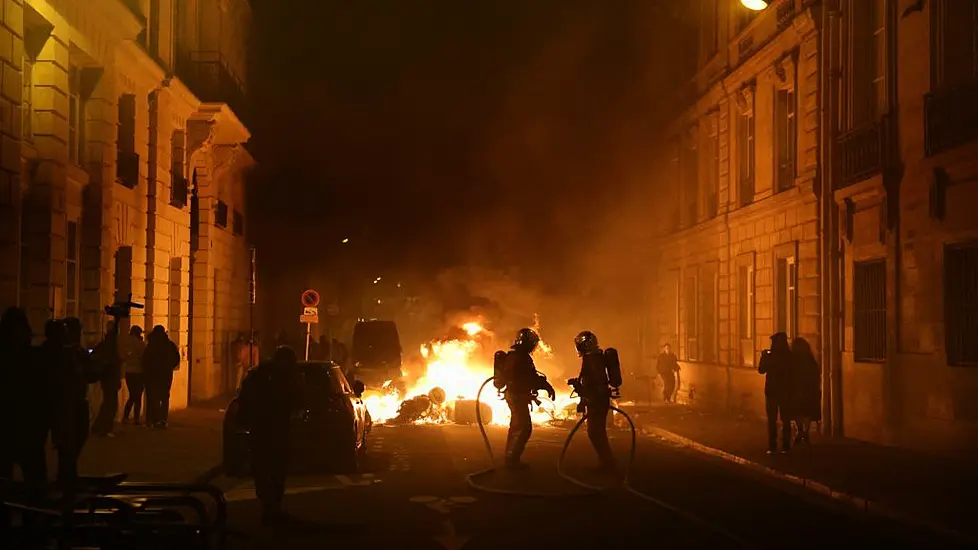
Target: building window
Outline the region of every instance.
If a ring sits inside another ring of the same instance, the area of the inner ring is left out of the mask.
[[[215,225],[222,228],[226,228],[228,224],[228,205],[224,202],[219,200],[216,204],[215,211]]]
[[[690,361],[695,361],[699,360],[698,345],[698,321],[697,317],[698,307],[698,296],[697,277],[693,275],[685,278],[684,299],[684,308],[683,312],[685,316],[683,326],[685,333],[685,358]]]
[[[698,149],[697,145],[698,133],[698,126],[693,126],[688,133],[681,163],[681,169],[683,174],[684,214],[686,221],[686,225],[693,225],[697,222],[698,212],[699,190]]]
[[[782,191],[794,187],[796,168],[797,126],[796,111],[797,107],[795,89],[790,89],[780,89],[776,91],[775,115],[777,140],[777,180],[778,189]]]
[[[845,18],[848,31],[848,99],[847,103],[848,117],[846,129],[854,129],[879,119],[887,110],[889,101],[888,84],[888,67],[891,48],[888,47],[888,0],[847,0]]]
[[[786,333],[790,339],[797,335],[797,295],[796,291],[797,285],[797,270],[794,256],[777,258],[776,269],[776,298],[777,316],[776,331]]]
[[[79,279],[78,259],[79,255],[79,242],[78,227],[76,222],[67,222],[66,251],[66,316],[75,317],[79,315],[78,305]]]
[[[939,0],[935,5],[935,12],[933,32],[935,39],[932,50],[935,85],[939,88],[951,88],[972,83],[978,76],[978,0]]]
[[[139,178],[139,156],[136,152],[136,97],[132,94],[125,94],[119,97],[118,106],[117,160],[116,173],[117,181],[131,189],[135,188],[138,184]]]
[[[739,192],[740,206],[745,206],[753,202],[755,190],[755,123],[752,105],[750,109],[746,114],[738,116],[737,124],[738,136],[737,144],[739,177]]]
[[[188,180],[185,174],[185,165],[184,161],[185,153],[185,133],[181,131],[174,131],[171,137],[171,191],[170,204],[175,207],[183,209],[187,204],[189,193],[189,187]]]
[[[965,246],[946,246],[944,255],[945,283],[945,341],[948,364],[956,366],[978,366],[978,300],[978,243]]]
[[[33,141],[33,118],[34,110],[33,106],[34,74],[34,62],[29,56],[25,55],[23,61],[23,83],[22,106],[22,134],[24,139],[28,141]]]
[[[719,138],[719,110],[714,110],[707,117],[707,134],[705,157],[705,199],[706,213],[709,219],[716,217],[718,210],[719,178],[720,163],[719,150],[720,145]]]
[[[754,348],[754,338],[755,316],[754,310],[755,298],[755,289],[754,266],[749,264],[738,266],[738,332],[743,365],[753,366]]]
[[[669,167],[668,180],[672,187],[673,194],[670,199],[674,205],[680,203],[683,195],[682,191],[683,185],[681,165],[682,161],[682,144],[680,139],[677,137],[671,140],[669,146]],[[682,224],[681,208],[670,208],[667,214],[668,217],[667,222],[669,230],[677,230]]]
[[[239,236],[243,235],[244,227],[243,214],[235,209],[232,214],[232,230],[234,235]]]
[[[886,357],[886,267],[885,259],[866,262],[855,262],[854,267],[854,360],[862,362],[871,362],[884,361]]]
[[[699,293],[697,298],[699,310],[697,317],[698,327],[697,339],[698,349],[698,357],[701,361],[711,363],[716,361],[717,339],[716,314],[717,310],[716,297],[716,276],[715,269],[704,269],[698,278],[700,286]]]
[[[73,65],[69,67],[68,98],[69,102],[68,119],[68,144],[69,162],[79,165],[84,163],[85,151],[85,102],[82,93],[82,71],[79,67]]]

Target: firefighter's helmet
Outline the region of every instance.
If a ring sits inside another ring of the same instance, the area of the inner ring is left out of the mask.
[[[532,329],[528,328],[524,328],[519,331],[513,344],[512,349],[524,351],[528,353],[533,351],[539,343],[540,339],[539,335]]]
[[[590,331],[582,331],[574,339],[576,349],[581,356],[595,353],[600,351],[598,340],[596,335]]]

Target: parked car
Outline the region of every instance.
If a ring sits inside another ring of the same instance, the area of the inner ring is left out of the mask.
[[[298,369],[299,392],[290,427],[290,473],[351,473],[358,470],[367,447],[367,438],[372,426],[371,418],[362,399],[364,384],[358,380],[351,385],[339,366],[329,362],[299,362]],[[245,477],[249,475],[250,455],[250,434],[240,418],[241,411],[237,398],[231,402],[226,410],[223,427],[223,461],[226,475],[233,477]]]
[[[379,388],[386,382],[397,378],[401,376],[402,349],[396,324],[392,321],[377,320],[359,321],[354,328],[352,347],[353,376],[357,379],[363,381],[368,387]]]

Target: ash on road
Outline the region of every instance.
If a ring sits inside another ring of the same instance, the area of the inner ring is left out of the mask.
[[[616,547],[697,548],[737,548],[725,532],[756,548],[823,548],[837,546],[872,548],[955,548],[951,544],[898,524],[863,518],[829,500],[763,479],[749,471],[641,436],[631,477],[634,488],[685,512],[684,517],[619,489],[598,495],[543,499],[490,494],[470,489],[465,475],[489,467],[482,439],[474,426],[413,426],[377,427],[371,435],[370,458],[364,473],[348,476],[316,476],[290,479],[284,507],[296,520],[275,530],[259,527],[259,505],[247,483],[228,490],[232,548],[306,548],[349,543],[361,548],[455,550],[542,548],[595,549]],[[556,474],[556,463],[568,429],[537,428],[524,456],[532,468],[526,473],[489,475],[479,480],[494,487],[560,494],[581,492]],[[606,482],[587,472],[595,459],[584,434],[577,435],[567,458],[566,472],[592,483]],[[615,431],[612,442],[622,462],[628,457],[629,433]],[[501,452],[505,429],[491,428],[490,435],[497,453]]]

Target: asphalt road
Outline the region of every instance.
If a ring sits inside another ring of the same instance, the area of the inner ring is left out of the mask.
[[[739,543],[751,548],[825,548],[831,546],[905,548],[955,548],[948,543],[897,524],[866,519],[831,501],[797,488],[782,485],[741,468],[640,435],[630,485],[659,502],[643,499],[620,488],[592,496],[557,475],[555,466],[568,429],[536,428],[525,456],[532,470],[516,474],[491,473],[476,480],[489,487],[553,494],[552,498],[509,496],[476,491],[467,484],[466,475],[490,465],[478,429],[470,426],[402,426],[375,428],[370,440],[370,458],[363,474],[348,476],[319,476],[290,479],[285,506],[295,521],[273,530],[259,526],[260,508],[248,483],[239,483],[225,492],[229,501],[231,548],[306,548],[349,543],[364,548],[475,550],[479,549],[647,547],[666,548],[737,548]],[[565,472],[592,483],[615,484],[588,471],[595,458],[582,430],[570,449]],[[614,432],[613,445],[624,463],[631,440],[627,432]],[[494,448],[501,450],[504,429],[491,429]]]

